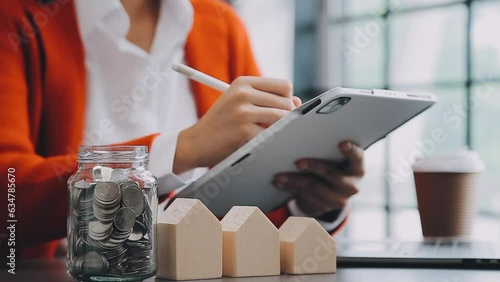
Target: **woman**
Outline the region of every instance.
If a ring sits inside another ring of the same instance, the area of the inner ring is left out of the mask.
[[[24,257],[52,257],[57,244],[47,242],[64,237],[67,208],[66,180],[76,169],[76,152],[80,144],[112,144],[147,145],[150,149],[150,168],[160,179],[160,194],[184,185],[227,156],[248,140],[263,130],[262,125],[273,123],[301,103],[293,97],[290,82],[260,77],[244,27],[234,11],[222,1],[212,0],[124,0],[120,1],[78,0],[61,0],[45,1],[26,0],[22,1],[5,1],[0,4],[0,115],[2,136],[0,140],[0,170],[16,169],[16,242],[18,251],[22,250]],[[277,188],[293,190],[298,196],[285,206],[268,215],[278,227],[290,214],[318,217],[329,231],[335,231],[345,221],[347,199],[358,191],[356,183],[363,174],[362,150],[348,141],[339,145],[348,163],[336,164],[326,160],[298,160],[297,165],[302,173],[284,173],[277,175],[274,183]],[[193,67],[232,84],[223,94],[171,72],[170,65],[183,60]],[[7,218],[6,209],[2,209],[2,218]]]

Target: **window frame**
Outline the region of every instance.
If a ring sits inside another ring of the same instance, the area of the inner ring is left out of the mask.
[[[473,16],[473,4],[481,2],[495,2],[491,0],[459,0],[450,2],[411,7],[394,10],[391,6],[391,0],[384,0],[385,9],[379,14],[368,13],[359,15],[345,16],[346,10],[341,8],[340,17],[333,17],[333,10],[324,11],[325,7],[331,9],[342,7],[341,3],[350,0],[334,0],[335,5],[331,5],[330,0],[314,1],[317,7],[311,11],[323,16],[309,15],[310,21],[301,20],[296,26],[296,37],[316,33],[316,29],[322,24],[317,22],[324,19],[324,13],[328,14],[328,27],[349,24],[354,22],[372,19],[375,16],[381,18],[384,23],[381,34],[384,46],[383,63],[384,70],[382,87],[386,89],[394,89],[400,87],[423,88],[439,88],[446,89],[459,87],[465,89],[466,99],[466,112],[464,144],[473,150],[475,148],[473,140],[474,122],[473,124],[474,113],[472,109],[474,86],[484,83],[500,83],[500,77],[494,77],[486,79],[478,79],[473,76],[473,44],[472,40]],[[409,84],[395,85],[390,83],[391,71],[391,52],[390,45],[392,25],[390,19],[395,16],[458,6],[466,6],[466,26],[464,31],[466,40],[465,53],[465,81],[425,83],[410,85]],[[391,138],[387,137],[385,142],[384,149],[385,159],[383,165],[385,169],[383,192],[384,196],[384,203],[377,207],[385,210],[385,230],[387,237],[392,235],[391,216],[398,211],[409,208],[395,205],[391,198],[391,184],[389,180],[390,166],[390,156]],[[298,93],[300,97],[308,99],[325,90],[313,83]],[[341,56],[340,67],[340,81],[344,82],[346,75],[346,66],[347,62],[345,56]],[[482,210],[479,215],[491,217],[500,216],[489,211]],[[366,209],[375,209],[374,204],[366,207]],[[321,69],[317,61],[314,67]],[[301,51],[296,48],[296,54]],[[298,74],[294,72],[296,80]],[[346,36],[341,33],[341,38]]]

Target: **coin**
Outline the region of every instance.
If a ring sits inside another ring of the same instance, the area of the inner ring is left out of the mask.
[[[109,264],[106,258],[94,251],[92,251],[87,253],[84,257],[83,263],[83,267],[87,273],[92,274],[98,274],[104,272],[109,266]]]
[[[81,238],[80,239],[79,237],[74,246],[74,250],[76,254],[81,255],[85,254],[85,250],[86,250],[88,246],[85,243]]]
[[[117,184],[113,182],[100,182],[96,185],[94,193],[94,200],[97,200],[103,202],[113,202],[120,197],[120,190]]]
[[[132,209],[136,215],[137,216],[138,216],[143,212],[144,208],[143,192],[138,186],[134,185],[127,185],[129,186],[125,186],[122,190],[122,200],[125,207],[128,207]]]
[[[77,256],[79,257],[75,257],[72,264],[71,269],[74,274],[79,274],[83,272],[83,266],[84,256]]]
[[[127,187],[132,186],[134,186],[139,187],[138,183],[129,179],[129,180],[123,183],[121,183],[120,187],[122,190]]]
[[[94,193],[94,189],[95,185],[93,184],[88,184],[88,188],[81,188],[73,189],[72,192],[72,200],[75,208],[80,214],[84,214],[88,210],[92,208],[93,199]]]
[[[149,201],[146,194],[144,194],[144,210],[142,216],[141,216],[138,218],[141,223],[146,227],[146,234],[151,233],[152,229],[153,221],[153,216],[152,211],[150,206]]]
[[[99,250],[101,252],[104,250],[111,250],[120,246],[120,243],[114,243],[109,240],[104,239],[100,240],[93,239],[89,233],[89,236],[87,240],[90,246],[92,246]]]
[[[117,229],[121,231],[131,231],[135,223],[135,214],[133,210],[125,207],[118,210],[115,215],[114,219],[114,223]]]
[[[81,193],[81,189],[74,189],[72,190],[71,191],[71,200],[74,207],[77,208],[79,207],[79,197]]]
[[[105,233],[109,231],[112,225],[110,224],[103,224],[102,222],[98,221],[93,221],[89,223],[89,231],[90,231],[97,234],[101,234]]]
[[[111,260],[115,259],[123,255],[127,252],[127,249],[121,245],[120,245],[115,248],[108,250],[106,250],[102,251],[102,255],[103,255],[107,258],[111,265]]]
[[[106,239],[112,232],[112,224],[105,224],[99,221],[93,221],[89,223],[89,236],[93,239],[99,241]]]
[[[148,272],[152,271],[152,263],[151,259],[153,255],[152,245],[150,240],[143,238],[138,241],[127,241],[124,243],[128,250],[127,264],[126,273],[130,275],[136,272]]]
[[[118,210],[120,207],[119,202],[115,203],[115,207],[111,206],[105,207],[107,206],[103,206],[98,202],[94,202],[94,207],[93,205],[94,210],[94,214],[96,218],[103,222],[111,222],[113,219],[115,214]]]
[[[145,232],[145,226],[141,223],[138,221],[136,221],[136,223],[133,228],[132,232],[128,238],[126,239],[132,241],[137,241],[141,239],[144,236]]]

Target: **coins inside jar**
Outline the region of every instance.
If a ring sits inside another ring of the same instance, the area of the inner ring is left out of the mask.
[[[132,185],[128,182],[124,184],[126,186],[122,189],[123,201],[124,206],[131,208],[134,212],[136,216],[138,216],[142,214],[144,207],[144,198],[143,194],[141,190],[138,186],[134,185]]]
[[[68,221],[72,236],[69,237],[69,252],[72,256],[70,269],[73,274],[80,277],[88,276],[147,275],[153,271],[152,212],[145,190],[140,188],[138,184],[127,177],[125,173],[107,167],[99,166],[93,170],[93,182],[78,181],[72,186],[70,197],[73,208]]]

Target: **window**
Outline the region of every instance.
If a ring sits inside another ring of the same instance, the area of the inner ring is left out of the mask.
[[[367,174],[361,186],[361,191],[353,201],[353,211],[350,222],[344,233],[356,238],[375,239],[390,236],[405,238],[419,238],[421,233],[414,186],[409,157],[412,151],[418,150],[427,155],[438,155],[449,154],[467,146],[479,152],[487,166],[487,170],[482,176],[479,188],[480,219],[477,223],[473,236],[481,239],[498,238],[500,231],[497,222],[500,216],[500,132],[499,122],[500,118],[500,35],[496,30],[500,23],[500,2],[490,0],[427,0],[423,1],[401,0],[322,0],[310,1],[296,0],[295,73],[294,80],[295,88],[306,100],[319,93],[326,88],[341,85],[346,87],[367,88],[384,88],[419,93],[432,93],[439,99],[439,103],[431,109],[371,148],[366,153],[366,166]],[[435,131],[443,132],[447,138],[438,141],[431,139]]]

